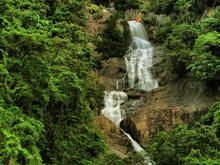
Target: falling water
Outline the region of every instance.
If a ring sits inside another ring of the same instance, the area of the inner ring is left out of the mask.
[[[159,86],[156,80],[152,75],[153,71],[152,69],[153,67],[152,59],[154,51],[153,47],[149,41],[148,40],[147,34],[142,24],[138,22],[133,21],[129,21],[130,32],[131,36],[132,42],[129,48],[128,54],[126,56],[125,54],[126,69],[128,76],[128,80],[129,88],[134,88],[149,91]]]
[[[152,58],[153,56],[153,48],[151,44],[148,40],[147,34],[142,24],[138,22],[133,21],[129,21],[130,33],[132,41],[127,54],[125,56],[126,69],[129,88],[136,88],[134,89],[149,91],[157,87],[158,87],[158,83],[152,74],[153,72],[152,68],[153,68]],[[121,109],[121,105],[129,99],[126,93],[122,91],[112,91],[110,92],[105,92],[104,102],[106,106],[102,110],[103,115],[105,116],[113,122],[120,128],[120,123],[124,118],[122,114],[123,110]],[[129,138],[134,149],[138,152],[144,150],[135,140],[133,140],[131,136],[122,130],[123,133]],[[120,86],[126,84],[125,77],[120,81],[116,81],[116,89],[118,90]],[[152,161],[146,156],[146,164],[151,165]]]
[[[128,100],[127,94],[125,92],[119,91],[114,91],[110,92],[105,92],[104,103],[105,103],[105,107],[106,108],[102,109],[102,114],[112,121],[114,123],[119,127],[120,125],[120,123],[123,119],[121,113],[122,113],[120,108],[120,104]]]
[[[105,108],[103,109],[102,110],[103,115],[107,117],[109,119],[119,127],[120,127],[120,123],[123,119],[122,114],[122,110],[120,108],[120,104],[121,104],[128,100],[127,94],[125,92],[119,91],[112,91],[110,92],[105,92],[104,102],[105,104]],[[136,151],[138,152],[144,149],[137,143],[137,142],[132,139],[132,137],[121,129],[124,134],[130,139],[132,145],[135,150]]]

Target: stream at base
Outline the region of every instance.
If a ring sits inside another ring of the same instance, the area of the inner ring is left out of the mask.
[[[127,83],[120,84],[119,80],[116,84],[116,91],[105,92],[104,103],[105,107],[102,110],[102,114],[116,124],[120,129],[120,124],[122,120],[126,119],[125,110],[121,109],[121,104],[122,104],[129,100],[127,94],[123,91],[119,91],[119,89],[132,88],[137,89],[135,90],[149,91],[153,89],[158,87],[158,84],[153,73],[153,64],[152,59],[154,50],[152,45],[148,40],[147,34],[144,27],[141,23],[133,21],[129,21],[130,34],[132,42],[127,53],[124,57],[126,66],[126,73],[124,77],[127,81]],[[125,132],[121,129],[122,132],[127,136],[136,152],[140,152],[145,150],[131,137],[131,135]],[[145,159],[146,164],[151,165],[154,163],[148,156]],[[129,84],[126,87],[125,84]]]

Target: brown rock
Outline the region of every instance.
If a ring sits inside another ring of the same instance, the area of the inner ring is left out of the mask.
[[[105,61],[103,61],[103,66],[102,70],[99,71],[101,79],[101,83],[105,85],[107,91],[114,90],[116,89],[116,81],[121,79],[124,75],[124,74],[120,71],[124,69],[124,60],[122,58],[118,58],[114,57],[116,58],[110,58],[109,60]]]
[[[101,114],[100,116],[96,117],[95,122],[95,124],[99,130],[100,130],[105,143],[107,146],[109,150],[107,151],[110,153],[117,153],[119,156],[124,157],[130,153],[132,152],[132,147],[131,149],[130,143],[123,133],[122,134],[119,128],[111,121],[107,118]]]
[[[134,116],[123,121],[121,125],[129,133],[143,146],[148,142],[150,138],[154,136],[156,132],[164,130],[169,132],[177,125],[183,123],[188,123],[193,121],[199,117],[205,111],[215,102],[215,96],[220,94],[200,82],[193,81],[190,79],[183,79],[181,81],[163,86],[155,89],[146,93],[145,102],[142,106],[140,111],[136,112]]]

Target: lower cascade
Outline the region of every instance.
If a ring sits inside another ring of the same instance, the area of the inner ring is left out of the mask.
[[[129,99],[126,93],[122,91],[118,91],[119,89],[128,88],[133,88],[139,90],[149,91],[153,89],[158,87],[158,84],[154,75],[153,74],[153,66],[152,59],[154,51],[152,46],[148,39],[147,34],[144,27],[141,23],[134,21],[128,21],[129,25],[131,40],[131,44],[127,53],[124,57],[126,66],[126,76],[122,79],[127,81],[126,83],[123,81],[123,84],[119,84],[121,81],[116,82],[116,91],[105,92],[104,103],[105,107],[102,110],[102,114],[113,122],[119,127],[122,120],[126,118],[125,112],[121,108],[121,104],[125,103]],[[121,129],[122,132],[127,136],[131,143],[135,151],[139,152],[144,150],[129,134],[125,132]],[[154,163],[147,156],[145,159],[147,165],[151,165]]]
[[[113,91],[109,93],[107,92],[105,92],[104,103],[105,103],[105,107],[106,108],[102,109],[102,114],[112,121],[114,123],[119,127],[120,125],[120,123],[123,119],[121,113],[122,115],[122,112],[120,108],[120,104],[128,100],[127,94],[125,92],[119,91]]]

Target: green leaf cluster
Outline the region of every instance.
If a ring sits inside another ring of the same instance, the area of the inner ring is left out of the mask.
[[[127,157],[122,158],[118,155],[115,153],[110,154],[106,154],[102,155],[99,159],[95,160],[94,164],[95,163],[97,165],[129,165],[127,164],[132,165],[146,165],[146,158],[148,155],[144,152],[140,152],[136,153],[132,153],[134,154]]]
[[[126,10],[133,9],[139,9],[140,1],[138,0],[116,0],[114,1],[114,5],[116,9],[116,10],[120,12],[121,11],[122,13],[126,11]]]
[[[43,164],[42,162],[42,158],[40,154],[40,150],[38,146],[39,139],[40,139],[43,132],[44,132],[43,125],[41,122],[35,119],[23,114],[19,108],[17,107],[12,107],[8,109],[5,106],[4,102],[1,102],[0,109],[0,128],[1,126],[0,137],[1,138],[0,145],[1,150],[0,153],[0,164],[3,164],[11,162],[13,164],[17,164],[21,163],[26,164]]]
[[[201,117],[200,122],[205,125],[209,125],[213,127],[216,134],[219,139],[220,135],[220,119],[219,115],[220,111],[220,102],[217,102],[213,104],[209,109],[208,113]]]
[[[185,22],[189,23],[191,22],[192,23],[196,21],[194,20],[199,20],[207,7],[212,7],[220,5],[220,2],[219,2],[215,0],[162,0],[155,2],[154,0],[150,0],[150,5],[146,7],[146,10],[152,12],[152,11],[157,14],[161,14],[172,15],[172,17],[173,21],[181,23]]]
[[[209,82],[215,82],[217,83],[220,79],[220,55],[219,57],[220,48],[219,44],[220,35],[218,32],[214,31],[208,33],[204,35],[200,35],[196,40],[196,42],[193,49],[190,54],[192,56],[193,60],[189,66],[188,67],[196,78]]]
[[[102,59],[107,59],[111,57],[122,57],[125,55],[128,45],[128,38],[129,36],[127,35],[128,29],[128,24],[126,23],[123,24],[125,30],[122,33],[119,29],[117,25],[118,15],[116,14],[114,14],[110,16],[110,17],[106,22],[106,26],[101,35],[97,40],[96,43],[97,48],[96,49],[98,52],[102,54]]]
[[[164,43],[166,49],[165,50],[165,56],[167,65],[166,66],[167,70],[169,70],[176,78],[177,79],[181,78],[188,72],[187,70],[187,66],[190,61],[190,57],[189,55],[194,44],[194,40],[199,32],[197,32],[199,31],[191,26],[192,25],[186,24],[179,24],[181,25],[176,24],[172,24],[171,27],[172,31],[169,33],[165,35],[167,35],[166,39]],[[159,31],[157,35],[158,39],[160,37],[161,31]]]
[[[165,132],[159,132],[148,145],[147,151],[151,154],[151,158],[158,164],[186,164],[215,164],[220,161],[220,153],[219,148],[220,142],[215,132],[215,129],[211,126],[196,124],[193,128],[189,129],[186,126],[180,125],[176,128],[169,134]]]
[[[211,31],[215,31],[220,32],[219,23],[220,25],[219,15],[220,17],[220,7],[218,6],[216,6],[214,10],[214,12],[211,16],[211,17],[206,18],[202,20],[201,21],[202,25],[202,29],[204,33],[210,32]]]

